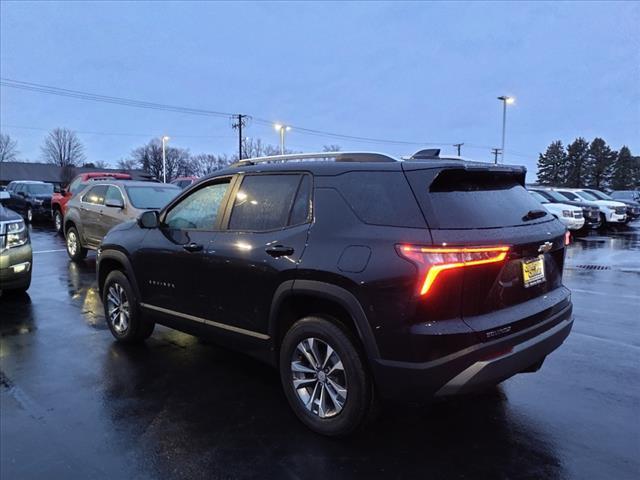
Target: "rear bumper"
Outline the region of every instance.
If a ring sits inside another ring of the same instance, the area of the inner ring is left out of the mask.
[[[372,367],[378,391],[383,398],[408,401],[424,401],[436,396],[442,396],[466,393],[497,384],[516,374],[540,365],[546,356],[559,347],[568,336],[573,324],[572,304],[568,303],[564,308],[545,320],[521,331],[495,340],[482,342],[434,361],[422,363],[401,362],[378,359],[373,361]]]

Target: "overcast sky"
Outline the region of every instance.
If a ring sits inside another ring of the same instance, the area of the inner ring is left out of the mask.
[[[101,94],[225,112],[241,112],[302,127],[364,137],[440,144],[450,154],[453,143],[464,142],[463,155],[488,161],[491,148],[500,145],[502,113],[498,95],[513,95],[518,100],[508,109],[506,161],[534,167],[537,156],[553,140],[571,141],[577,136],[601,136],[615,148],[625,144],[640,154],[640,2],[492,3],[247,3],[1,2],[0,29],[1,77]],[[227,118],[204,117],[85,101],[1,87],[1,130],[17,139],[21,157],[37,161],[42,138],[50,127],[64,126],[78,131],[86,147],[88,159],[115,163],[152,136],[170,135],[172,145],[188,148],[194,153],[235,153],[238,142]],[[294,128],[287,136],[287,148],[314,152],[326,144],[339,144],[344,148],[406,154],[418,148],[414,146],[357,142],[308,135]],[[277,145],[278,138],[273,128],[252,122],[246,134]]]

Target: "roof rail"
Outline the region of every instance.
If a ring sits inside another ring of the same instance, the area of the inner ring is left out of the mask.
[[[260,163],[269,163],[308,160],[324,161],[347,162],[396,162],[398,159],[385,154],[373,152],[345,152],[340,151],[336,152],[328,152],[306,153],[290,154],[269,156],[245,159],[243,159],[231,165],[233,167],[259,164]]]

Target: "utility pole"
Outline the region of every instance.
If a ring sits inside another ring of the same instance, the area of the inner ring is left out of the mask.
[[[247,115],[242,114],[238,114],[233,116],[232,121],[232,128],[238,130],[239,138],[238,136],[239,156],[239,160],[243,160],[242,143],[243,139],[242,132],[243,127],[246,126],[247,121],[250,117]]]
[[[502,149],[498,148],[493,148],[492,150],[492,154],[494,154],[494,163],[497,164],[498,162],[498,155],[502,153]]]
[[[463,143],[462,143],[453,144],[453,146],[457,148],[457,156],[461,156],[461,146],[465,144]]]

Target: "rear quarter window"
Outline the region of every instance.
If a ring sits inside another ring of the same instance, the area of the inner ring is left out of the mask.
[[[369,172],[355,171],[336,176],[334,185],[360,220],[368,224],[387,226],[425,228],[424,218],[418,207],[415,198],[403,173],[387,171],[379,172]]]

